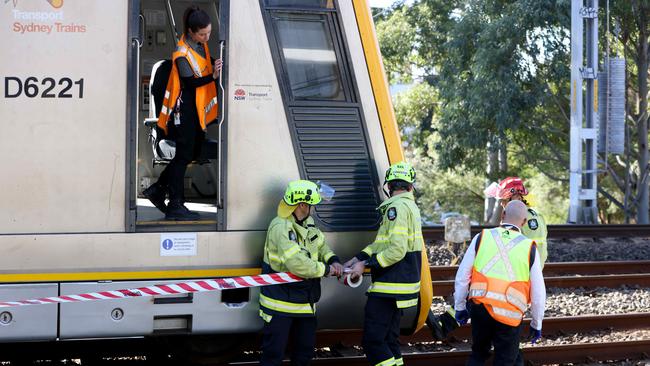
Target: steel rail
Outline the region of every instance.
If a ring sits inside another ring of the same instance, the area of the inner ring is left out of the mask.
[[[579,288],[577,287],[592,288],[601,287],[614,288],[626,285],[634,285],[647,287],[650,286],[650,273],[639,273],[635,274],[592,275],[586,276],[564,276],[544,277],[546,287],[571,288]],[[436,280],[432,282],[434,296],[449,296],[454,290],[454,280]]]
[[[596,237],[641,237],[646,236],[650,237],[650,225],[548,225],[548,238],[558,239],[563,238]],[[422,228],[424,237],[426,241],[435,240],[444,240],[444,226],[426,226]],[[493,227],[494,226],[472,226],[471,231],[472,235],[477,234],[480,230]]]
[[[546,264],[543,271],[545,276],[589,275],[624,274],[641,273],[650,272],[650,260],[637,260],[633,261],[607,261],[585,262],[554,262]],[[431,266],[430,269],[432,279],[436,280],[453,279],[459,266]]]
[[[525,361],[537,364],[572,362],[591,362],[599,360],[635,359],[646,358],[650,349],[650,340],[641,340],[639,341],[617,342],[585,343],[564,345],[527,347],[523,348]],[[465,364],[470,354],[470,350],[456,350],[458,351],[427,352],[407,354],[403,355],[405,363],[411,366],[428,366],[432,365],[443,366]],[[311,365],[335,365],[339,366],[368,365],[367,358],[360,356],[347,357],[320,358],[312,360]],[[243,366],[260,364],[257,362],[234,362],[229,364]]]
[[[544,335],[552,335],[566,333],[588,332],[605,329],[618,330],[643,329],[650,329],[650,313],[628,313],[626,314],[592,315],[587,315],[564,317],[552,317],[544,319]],[[356,345],[361,344],[362,331],[358,329],[348,329],[346,330],[322,330],[317,333],[317,347],[326,347],[338,344],[347,345]],[[401,343],[409,343],[430,342],[434,340],[428,328],[425,327],[413,335],[400,337]],[[471,326],[465,326],[457,329],[449,336],[455,339],[469,339],[471,335]],[[528,329],[530,319],[524,319],[524,329]],[[249,345],[254,347],[254,341]]]
[[[527,347],[523,348],[524,358],[528,363],[539,364],[577,362],[590,362],[602,360],[633,359],[647,358],[650,347],[650,340],[639,340],[641,341],[589,343],[562,345]],[[421,353],[404,355],[404,362],[410,366],[429,366],[433,364],[441,366],[462,364],[467,361],[471,351],[467,350],[460,351]],[[314,365],[328,365],[332,364],[343,365],[356,365],[367,361],[363,357],[361,361],[333,363],[327,359],[322,363],[315,359]]]

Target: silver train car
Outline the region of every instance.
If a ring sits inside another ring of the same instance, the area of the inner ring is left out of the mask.
[[[367,0],[226,0],[198,1],[132,0],[13,0],[0,2],[0,37],[8,42],[0,59],[2,93],[0,145],[1,166],[0,185],[0,302],[172,283],[192,279],[259,274],[266,229],[288,181],[300,178],[325,182],[337,190],[333,200],[316,207],[315,218],[335,251],[345,259],[373,240],[380,218],[375,209],[382,199],[383,175],[390,163],[404,159]],[[182,28],[182,11],[193,3],[210,13],[214,29],[209,43],[210,53],[225,62],[219,85],[219,119],[208,127],[210,155],[190,165],[184,181],[189,208],[201,212],[200,221],[170,222],[141,196],[141,190],[156,180],[165,164],[151,140],[151,121],[157,117],[153,86],[159,61],[169,59]],[[258,288],[183,295],[0,308],[0,342],[11,342],[149,336],[168,334],[228,334],[256,332],[263,324],[258,315]],[[325,279],[319,310],[320,328],[353,328],[361,325],[365,291],[342,286],[333,279]]]

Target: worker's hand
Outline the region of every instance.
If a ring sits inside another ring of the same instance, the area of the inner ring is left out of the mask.
[[[330,275],[339,278],[343,275],[344,269],[343,265],[338,262],[337,262],[330,264]]]
[[[531,340],[531,344],[535,344],[542,338],[542,334],[541,329],[539,330],[536,329],[531,326],[530,328],[529,337]]]
[[[218,78],[220,73],[222,69],[222,60],[220,59],[216,59],[215,61],[214,59],[213,72],[213,78],[216,79]]]
[[[356,260],[358,261],[352,265],[349,272],[351,275],[351,277],[354,281],[362,276],[365,269],[365,261],[360,261]]]
[[[356,257],[354,257],[352,258],[343,264],[344,268],[350,268],[359,261]]]
[[[460,310],[455,312],[455,318],[459,325],[462,325],[460,326],[467,324],[467,323],[469,319],[469,314],[467,310]]]

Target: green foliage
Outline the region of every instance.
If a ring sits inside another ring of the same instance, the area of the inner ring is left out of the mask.
[[[561,84],[563,75],[549,73],[545,69],[561,69],[566,57],[566,17],[561,17],[565,3],[547,0],[489,1],[474,0],[470,1],[457,1],[455,9],[446,8],[449,32],[444,43],[437,45],[437,51],[442,57],[438,60],[430,60],[438,64],[439,71],[438,84],[441,102],[441,141],[434,147],[440,154],[441,167],[450,167],[461,159],[471,169],[477,172],[484,170],[486,155],[485,147],[488,143],[497,147],[512,141],[514,134],[533,126],[544,128],[546,124],[539,124],[532,118],[542,102],[551,89],[548,85]],[[436,2],[423,0],[422,3],[430,4]],[[429,5],[433,12],[438,11]],[[545,129],[544,134],[552,133]]]
[[[568,206],[570,59],[570,0],[414,0],[411,7],[400,1],[389,12],[381,14],[377,29],[390,80],[394,82],[417,81],[412,89],[395,97],[396,114],[405,144],[415,164],[426,170],[419,180],[419,199],[427,204],[425,210],[431,218],[443,211],[468,212],[474,221],[482,218],[482,188],[487,181],[486,164],[490,156],[493,168],[495,154],[488,154],[488,146],[503,155],[491,177],[520,176],[527,181],[533,194],[544,199],[535,203],[550,223],[565,223]],[[629,155],[609,158],[608,173],[599,175],[599,213],[603,222],[621,222],[629,219],[637,208],[648,210],[641,198],[650,179],[643,180],[644,172],[649,170],[647,127],[650,123],[648,111],[648,66],[650,55],[650,1],[620,1],[612,3],[611,49],[628,60],[627,75]],[[605,19],[602,3],[600,19]],[[604,20],[599,29],[604,35]],[[599,43],[602,49],[605,43],[602,38]]]
[[[468,216],[472,221],[481,222],[483,215],[483,193],[484,179],[478,175],[464,170],[461,165],[455,170],[441,170],[434,167],[432,160],[420,155],[412,155],[408,159],[413,165],[417,172],[416,195],[422,216],[428,223],[440,223],[440,215],[446,212],[458,212]]]
[[[532,173],[529,179],[525,179],[525,184],[530,193],[527,197],[531,206],[538,210],[544,217],[547,224],[565,224],[567,221],[569,202],[568,192],[569,194],[569,188],[567,183],[553,180],[542,174],[536,174]]]
[[[378,23],[376,29],[379,42],[387,75],[391,84],[398,82],[408,83],[412,81],[412,75],[411,68],[414,48],[415,32],[414,28],[410,26],[406,17],[404,9],[397,9],[384,21]]]
[[[416,147],[426,146],[427,137],[431,134],[433,127],[433,118],[438,114],[438,101],[436,89],[430,85],[423,83],[419,83],[407,91],[397,94],[394,98],[394,106],[397,120],[401,135],[404,141],[409,145]]]

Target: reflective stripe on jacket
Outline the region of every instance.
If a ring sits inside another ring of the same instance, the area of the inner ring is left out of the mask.
[[[265,320],[276,314],[281,314],[287,316],[315,316],[315,304],[320,298],[320,278],[327,273],[328,264],[339,260],[327,245],[323,234],[314,224],[313,218],[309,217],[303,221],[302,225],[296,222],[292,214],[287,218],[277,217],[270,223],[267,234],[264,251],[264,260],[262,266],[262,273],[289,272],[306,279],[305,281],[294,283],[261,287],[260,304],[260,314]]]
[[[203,57],[189,46],[185,40],[184,34],[179,41],[176,50],[172,56],[172,67],[166,88],[161,111],[158,117],[157,125],[167,133],[167,123],[180,95],[181,89],[181,84],[178,69],[175,61],[180,57],[186,58],[192,69],[196,78],[207,76],[213,74],[213,68],[210,62],[210,55],[207,43],[203,43],[206,56]],[[200,124],[202,129],[205,130],[207,125],[214,121],[217,116],[217,93],[215,83],[211,82],[207,84],[196,88],[196,106]]]
[[[547,226],[544,218],[538,211],[533,208],[528,208],[527,222],[521,229],[522,233],[528,238],[534,241],[536,245],[536,249],[540,256],[542,271],[548,255],[547,240]]]
[[[482,231],[479,247],[473,266],[469,292],[469,298],[477,302],[485,304],[488,311],[495,320],[511,326],[518,326],[530,301],[530,255],[534,242],[518,232],[500,227]]]
[[[374,242],[366,247],[357,257],[361,260],[367,259],[371,271],[372,283],[368,291],[368,296],[392,297],[396,299],[398,308],[405,308],[417,305],[420,288],[420,274],[422,257],[421,252],[424,244],[421,227],[420,213],[412,192],[405,192],[392,197],[382,203],[378,208],[383,216],[382,222]]]

